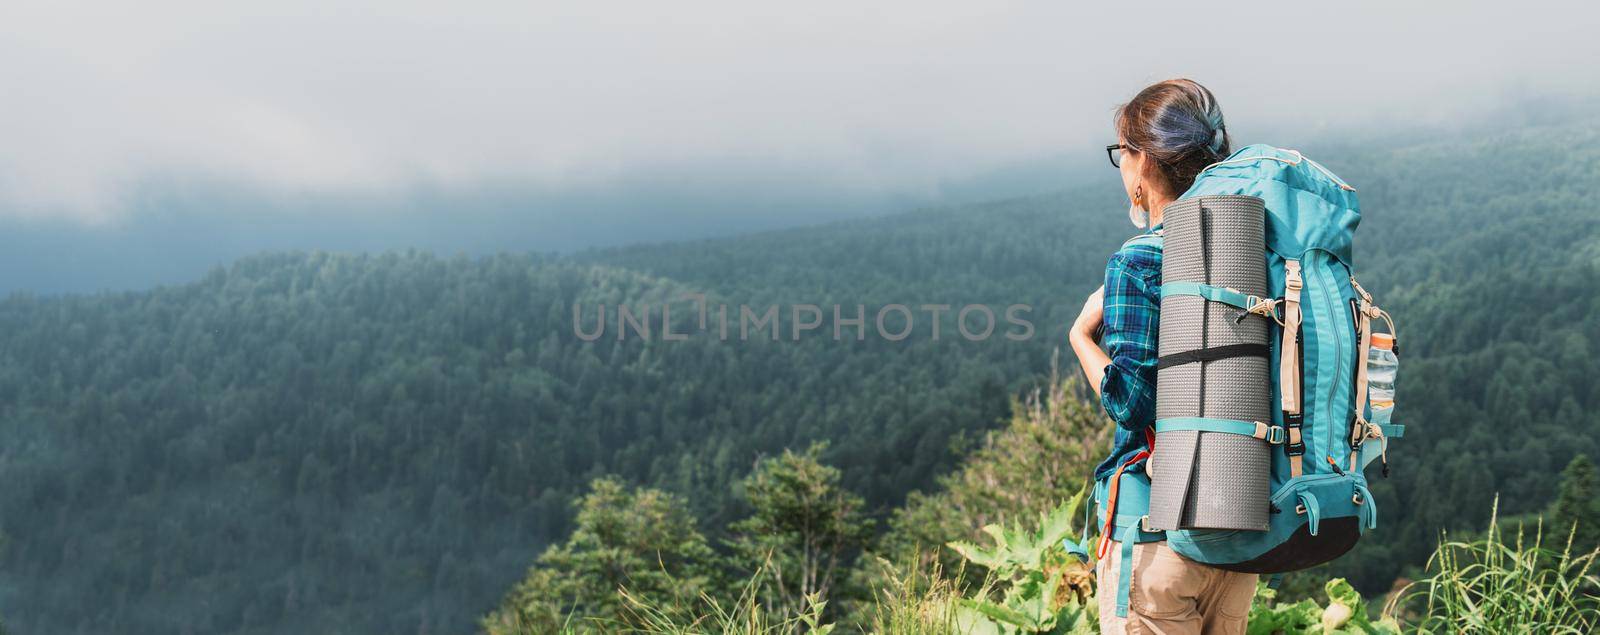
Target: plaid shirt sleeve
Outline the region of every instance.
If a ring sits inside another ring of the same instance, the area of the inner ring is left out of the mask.
[[[1103,301],[1103,342],[1111,358],[1101,384],[1101,401],[1106,412],[1120,427],[1133,431],[1140,431],[1153,422],[1155,408],[1161,252],[1158,248],[1142,245],[1126,246],[1112,256],[1106,268]]]

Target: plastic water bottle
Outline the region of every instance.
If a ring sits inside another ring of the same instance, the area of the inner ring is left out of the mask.
[[[1383,333],[1374,333],[1368,355],[1368,367],[1367,371],[1369,404],[1374,411],[1394,407],[1395,383],[1398,366],[1398,359],[1394,349],[1394,339],[1392,335]]]

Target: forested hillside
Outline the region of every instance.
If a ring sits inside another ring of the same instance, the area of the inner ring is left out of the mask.
[[[1333,567],[1371,592],[1385,587],[1400,567],[1418,562],[1434,547],[1438,530],[1480,527],[1488,520],[1490,498],[1498,492],[1503,515],[1538,511],[1556,496],[1560,470],[1578,454],[1600,455],[1600,243],[1600,122],[1501,133],[1472,141],[1420,145],[1347,162],[1341,172],[1359,185],[1367,213],[1357,239],[1356,257],[1363,282],[1400,321],[1401,373],[1397,418],[1409,424],[1391,479],[1378,479],[1374,495],[1389,502],[1380,541],[1366,541],[1356,557]]]
[[[17,632],[464,632],[490,610],[546,545],[566,537],[576,499],[596,476],[657,487],[691,501],[708,535],[746,515],[740,484],[759,459],[826,439],[825,461],[840,468],[843,488],[863,495],[868,515],[885,516],[913,490],[930,490],[982,432],[1006,417],[1010,398],[1037,383],[1109,253],[1128,234],[1124,202],[1108,167],[1104,184],[1073,191],[725,239],[601,250],[561,258],[530,255],[448,260],[417,252],[376,255],[278,254],[247,259],[190,284],[142,292],[44,298],[14,295],[0,303],[0,531],[0,613]],[[1391,454],[1394,476],[1377,484],[1384,526],[1334,570],[1375,592],[1430,551],[1439,528],[1482,527],[1496,490],[1508,515],[1542,509],[1555,498],[1559,470],[1578,453],[1600,454],[1600,122],[1588,121],[1447,142],[1313,154],[1359,188],[1366,213],[1356,245],[1360,279],[1399,321],[1402,357],[1399,418],[1411,427]],[[1032,338],[966,340],[948,311],[934,341],[924,304],[1031,305]],[[779,306],[781,339],[724,340],[699,330],[690,293],[705,293],[709,305]],[[883,304],[907,304],[918,318],[913,335],[896,342],[875,335],[872,316]],[[867,338],[833,340],[833,305],[865,306]],[[652,311],[654,336],[617,338],[617,304]],[[824,306],[821,327],[790,340],[792,305]],[[574,333],[573,304],[588,322],[606,304],[609,330],[592,342]],[[669,302],[681,341],[663,341],[660,307]]]

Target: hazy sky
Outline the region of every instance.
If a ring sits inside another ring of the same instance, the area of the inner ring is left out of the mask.
[[[292,193],[379,193],[419,186],[466,189],[507,184],[547,188],[590,187],[639,174],[725,172],[867,190],[914,191],[935,182],[1041,156],[1096,152],[1110,137],[1110,109],[1150,81],[1180,75],[1195,77],[1216,91],[1234,128],[1342,129],[1367,123],[1424,124],[1485,112],[1540,95],[1594,94],[1600,81],[1599,13],[1586,3],[1494,2],[968,2],[902,1],[536,2],[151,2],[93,3],[5,1],[0,14],[0,216],[64,216],[92,223],[118,220],[142,183],[157,179],[195,180]]]

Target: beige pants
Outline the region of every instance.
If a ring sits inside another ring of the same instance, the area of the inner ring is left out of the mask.
[[[1194,562],[1180,556],[1162,541],[1138,544],[1133,548],[1128,617],[1116,617],[1116,599],[1121,561],[1121,544],[1113,541],[1109,554],[1097,564],[1097,600],[1102,634],[1148,634],[1171,635],[1204,634],[1244,634],[1258,575],[1226,571]]]

